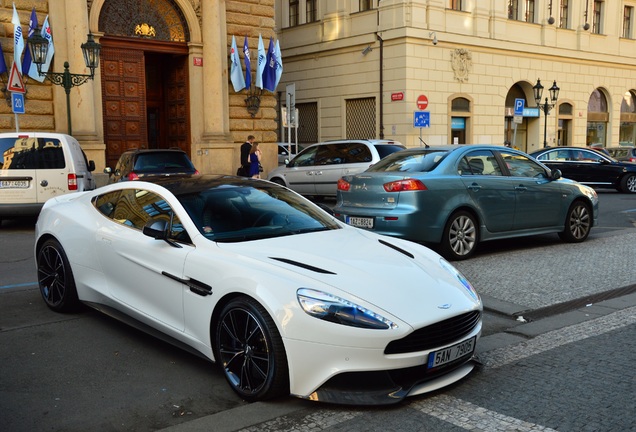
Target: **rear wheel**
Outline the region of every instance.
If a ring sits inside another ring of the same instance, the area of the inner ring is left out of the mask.
[[[636,193],[636,174],[626,174],[621,180],[621,188],[622,192],[629,193]]]
[[[41,294],[48,307],[58,312],[70,312],[76,310],[79,305],[79,301],[72,271],[66,255],[62,247],[59,242],[53,239],[49,239],[44,242],[37,255],[37,261],[38,281]]]
[[[592,226],[592,215],[589,206],[585,203],[581,201],[575,201],[570,207],[566,216],[564,231],[558,234],[563,241],[574,243],[583,242],[588,236]]]
[[[289,394],[289,377],[287,361],[281,337],[273,320],[262,306],[252,298],[243,296],[232,300],[223,309],[215,328],[215,355],[224,372],[226,379],[234,391],[243,399],[249,401],[265,400]]]
[[[465,260],[473,255],[478,243],[478,226],[476,220],[473,215],[465,211],[458,211],[450,217],[445,227],[441,244],[441,254],[449,260]]]

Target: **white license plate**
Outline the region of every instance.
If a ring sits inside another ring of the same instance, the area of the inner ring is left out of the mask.
[[[452,346],[429,354],[428,363],[428,369],[441,366],[462,357],[474,353],[476,337],[471,337],[473,338],[464,341]]]
[[[345,220],[347,224],[357,227],[362,228],[372,229],[374,225],[374,220],[373,218],[361,217],[353,217],[347,216]]]
[[[27,180],[12,180],[10,181],[0,181],[0,188],[28,188],[29,186],[29,181]]]

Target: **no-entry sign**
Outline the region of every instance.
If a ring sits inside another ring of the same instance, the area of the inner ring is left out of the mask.
[[[424,95],[420,95],[417,99],[417,106],[419,110],[424,110],[427,108],[428,104],[428,98]]]

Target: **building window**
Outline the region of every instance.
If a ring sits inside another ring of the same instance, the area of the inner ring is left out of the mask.
[[[595,0],[593,6],[593,14],[592,33],[597,34],[602,34],[601,22],[602,18],[603,5],[604,1]]]
[[[590,96],[588,103],[587,124],[587,132],[586,145],[588,146],[592,145],[602,147],[606,146],[607,127],[609,120],[608,104],[604,93],[597,89],[595,89]]]
[[[535,21],[535,1],[533,0],[526,0],[526,2],[525,21],[529,23],[534,23]]]
[[[462,11],[462,0],[451,0],[451,9],[454,10],[458,11]]]
[[[359,0],[359,11],[364,11],[371,10],[372,8],[372,0]]]
[[[309,23],[317,21],[316,5],[317,1],[315,0],[306,0],[306,23]]]
[[[559,27],[565,29],[569,28],[568,23],[568,17],[569,19],[568,10],[568,0],[561,0],[560,5]]]
[[[632,25],[632,20],[633,12],[634,8],[630,6],[624,6],[623,26],[622,37],[625,38],[632,38],[632,31],[631,29]]]
[[[376,101],[374,97],[368,98],[352,99],[346,100],[346,139],[373,139],[377,137],[376,124]]]
[[[299,4],[298,0],[290,0],[289,5],[289,26],[291,27],[298,26],[299,24]]]
[[[517,20],[519,15],[519,4],[518,0],[509,0],[508,5],[508,19],[510,19]]]
[[[471,100],[465,97],[459,96],[452,96],[449,100],[450,105],[449,126],[450,144],[467,144],[471,139],[470,127],[471,111]]]

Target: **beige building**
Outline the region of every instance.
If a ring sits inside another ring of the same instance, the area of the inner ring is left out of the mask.
[[[63,72],[65,60],[69,62],[71,74],[88,74],[80,47],[90,31],[101,45],[101,59],[94,78],[69,90],[72,131],[100,172],[105,166],[113,166],[122,152],[130,148],[157,148],[180,147],[190,154],[197,168],[204,173],[235,173],[239,163],[239,147],[251,133],[264,145],[266,171],[277,166],[277,94],[265,91],[260,97],[260,107],[253,115],[247,111],[245,90],[236,95],[230,83],[228,62],[231,39],[234,34],[241,46],[246,35],[254,58],[259,34],[266,40],[274,36],[274,1],[269,0],[16,0],[3,2],[0,8],[0,40],[7,65],[11,69],[14,51],[13,2],[17,8],[23,33],[27,35],[31,8],[35,7],[40,27],[48,15],[52,31],[55,53],[51,70],[58,73]],[[0,131],[27,130],[68,132],[65,88],[60,85],[26,79],[25,114],[13,115],[11,103],[0,104]],[[4,73],[1,77],[6,86],[8,76]]]
[[[420,138],[428,144],[513,142],[516,147],[530,153],[546,145],[603,145],[634,144],[636,136],[636,0],[603,1],[590,0],[276,0],[276,28],[282,49],[285,71],[278,90],[291,83],[295,84],[296,107],[299,111],[298,137],[301,143],[338,138],[387,138],[399,140],[409,146],[419,146]],[[560,90],[556,104],[547,115],[536,104],[533,89],[539,78],[544,88],[541,104],[551,106],[550,89],[555,81]],[[524,109],[515,116],[515,102],[522,98]]]

